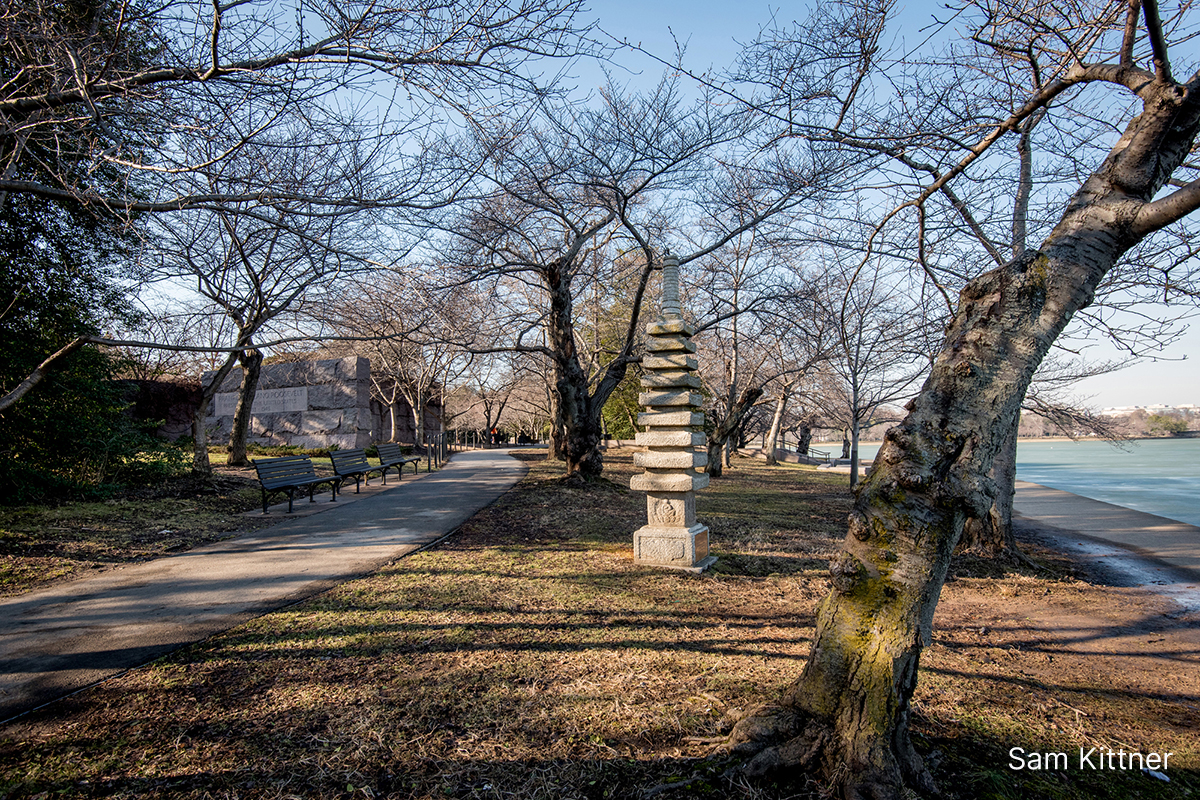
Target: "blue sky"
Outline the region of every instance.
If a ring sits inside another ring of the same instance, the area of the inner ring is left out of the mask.
[[[589,18],[597,18],[603,30],[670,58],[675,50],[672,34],[687,45],[687,63],[694,71],[728,65],[738,51],[738,42],[749,41],[769,19],[773,8],[781,22],[789,22],[805,13],[801,4],[774,5],[765,3],[705,2],[682,2],[678,0],[596,0]],[[1090,397],[1089,404],[1101,407],[1155,404],[1200,404],[1200,319],[1179,342],[1166,350],[1159,361],[1144,361],[1119,372],[1078,383],[1078,395]],[[924,37],[919,29],[928,23],[940,4],[929,2],[901,4],[899,35],[912,44]],[[618,59],[629,66],[631,79],[640,70],[653,82],[662,68],[647,58],[623,54]],[[1088,352],[1089,357],[1099,360],[1118,357],[1116,351],[1105,343],[1096,343]],[[581,89],[596,87],[602,78],[599,73],[579,74]]]

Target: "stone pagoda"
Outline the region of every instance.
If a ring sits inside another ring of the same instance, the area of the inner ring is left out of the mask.
[[[708,474],[695,471],[707,465],[707,454],[695,448],[704,445],[701,381],[696,374],[695,344],[690,340],[696,329],[683,319],[679,296],[679,259],[667,252],[662,269],[663,299],[660,319],[648,325],[640,403],[647,411],[639,415],[638,424],[648,426],[648,432],[637,432],[636,441],[648,449],[635,454],[635,465],[645,468],[646,472],[631,479],[631,489],[647,492],[648,523],[633,534],[635,563],[701,572],[717,560],[709,554],[709,528],[696,522],[695,491],[708,486]]]

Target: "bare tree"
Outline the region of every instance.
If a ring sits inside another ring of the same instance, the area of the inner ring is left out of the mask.
[[[798,454],[807,458],[816,416],[810,395],[805,389],[816,385],[823,367],[831,356],[833,329],[826,324],[829,320],[822,314],[811,313],[807,315],[789,317],[790,325],[782,326],[783,334],[771,343],[775,377],[768,385],[767,393],[773,397],[773,409],[765,441],[766,459],[768,464],[774,465],[778,463],[776,454],[782,437],[786,431],[796,434]]]
[[[760,403],[767,384],[780,376],[785,368],[773,358],[785,339],[804,335],[796,323],[798,318],[811,317],[813,309],[803,288],[797,259],[780,235],[781,214],[764,224],[735,236],[723,247],[699,259],[692,281],[692,306],[701,321],[696,340],[705,353],[699,371],[709,397],[705,405],[708,476],[720,477],[756,405]]]
[[[520,388],[520,372],[514,368],[510,358],[502,357],[509,354],[493,354],[473,357],[465,373],[469,378],[469,386],[474,397],[474,406],[480,413],[480,429],[487,435],[503,426],[506,410]]]
[[[862,269],[836,276],[825,287],[826,306],[823,310],[833,334],[834,343],[824,369],[827,377],[823,392],[817,396],[825,415],[842,426],[849,437],[850,485],[857,485],[859,477],[859,440],[861,429],[872,426],[874,415],[888,405],[909,397],[928,368],[928,351],[932,348],[924,304],[903,285],[904,276],[890,275],[876,263]]]
[[[492,338],[510,349],[543,355],[554,367],[555,428],[562,433],[561,450],[569,477],[591,479],[601,472],[602,407],[640,356],[641,322],[646,293],[660,258],[657,246],[676,225],[701,222],[681,264],[700,258],[800,201],[800,193],[816,181],[817,165],[782,158],[777,149],[753,150],[753,121],[704,100],[686,106],[680,98],[677,78],[665,78],[653,93],[637,96],[612,85],[601,95],[598,108],[548,107],[536,123],[519,130],[506,129],[481,138],[475,145],[494,155],[486,173],[492,188],[465,214],[442,225],[457,235],[456,261],[462,265],[463,279],[489,281],[501,316]],[[592,281],[605,280],[630,287],[620,336],[600,363],[590,367],[581,353],[575,305]],[[725,166],[728,160],[739,162],[736,171]]]
[[[578,3],[529,0],[513,3],[463,3],[456,0],[423,0],[400,8],[388,3],[351,6],[330,0],[307,3],[301,14],[268,2],[214,2],[207,6],[177,1],[118,0],[65,6],[49,0],[5,4],[0,17],[12,78],[0,86],[0,150],[7,166],[0,189],[133,211],[161,211],[234,202],[304,201],[335,207],[365,203],[390,204],[411,200],[413,194],[297,194],[294,187],[248,178],[242,186],[207,192],[201,182],[177,182],[180,176],[211,174],[245,145],[271,133],[288,109],[305,108],[314,122],[307,145],[315,150],[342,147],[346,143],[322,123],[334,95],[373,89],[383,78],[401,88],[407,98],[377,105],[385,129],[411,137],[452,110],[469,114],[503,107],[525,92],[541,92],[540,73],[525,67],[535,60],[569,57],[589,49],[585,27],[575,24]],[[26,171],[23,160],[39,142],[58,142],[39,172]],[[224,141],[221,150],[197,159],[188,141]]]
[[[937,790],[908,738],[909,707],[921,648],[930,641],[933,615],[950,560],[967,518],[987,515],[995,492],[987,476],[1036,370],[1071,319],[1089,305],[1126,252],[1200,207],[1200,183],[1189,161],[1200,125],[1200,74],[1179,80],[1173,73],[1168,44],[1172,36],[1187,38],[1178,17],[1164,20],[1154,2],[1136,2],[1067,8],[1013,4],[965,7],[980,21],[975,36],[995,43],[1018,42],[1033,49],[1043,79],[1018,96],[1005,90],[981,95],[973,133],[957,139],[956,152],[906,205],[919,225],[923,206],[957,179],[969,178],[998,144],[1017,138],[1025,121],[1038,114],[1103,117],[1113,130],[1096,143],[1106,151],[1090,162],[1040,245],[966,280],[940,352],[903,422],[888,432],[873,469],[859,487],[842,552],[831,567],[833,590],[820,608],[814,645],[803,673],[774,710],[764,709],[738,724],[731,740],[741,752],[757,752],[754,769],[806,766],[822,768],[844,797],[901,797],[906,786],[931,794]],[[884,222],[901,218],[899,209]]]
[[[244,371],[231,433],[229,464],[246,464],[246,440],[263,357],[254,340],[286,315],[298,315],[324,291],[355,272],[377,268],[368,258],[367,232],[373,220],[368,212],[319,213],[306,204],[280,202],[245,215],[239,208],[197,209],[151,219],[152,233],[144,259],[152,273],[162,280],[182,281],[227,317],[234,328],[232,346],[241,349],[231,353],[210,384],[202,388],[202,398],[194,426],[194,471],[205,474],[209,472],[204,421],[210,402],[237,361]],[[344,165],[336,155],[319,153],[281,141],[244,147],[237,157],[226,162],[228,178],[212,178],[211,187],[219,193],[227,183],[239,183],[247,173],[273,173],[279,184],[289,183],[299,189],[313,183],[326,187],[338,187]]]
[[[401,8],[388,3],[351,6],[332,0],[307,3],[299,14],[264,0],[197,4],[174,0],[86,0],[78,4],[31,0],[0,5],[3,76],[0,99],[0,211],[19,196],[47,201],[85,219],[90,214],[129,227],[146,220],[145,213],[200,209],[213,213],[254,217],[274,225],[282,208],[334,214],[366,208],[428,208],[453,198],[473,171],[461,162],[428,160],[426,142],[456,122],[510,112],[528,97],[543,98],[553,80],[554,61],[597,50],[575,18],[580,9],[575,0],[521,0],[515,3],[464,3],[457,0],[426,0]],[[340,186],[280,178],[269,159],[259,171],[229,170],[249,149],[268,150],[283,141],[314,156],[335,155],[346,168]],[[96,338],[84,336],[45,358],[32,375],[4,396],[6,406],[19,401],[58,362]]]
[[[415,264],[403,268],[372,273],[367,281],[344,286],[319,314],[336,333],[350,334],[360,340],[341,347],[368,357],[372,363],[372,379],[376,393],[388,403],[390,418],[390,441],[395,441],[399,427],[396,416],[401,398],[411,410],[415,445],[424,446],[429,407],[448,386],[457,382],[470,360],[459,344],[479,323],[481,308],[470,287],[455,287],[453,291],[433,292],[428,273]]]

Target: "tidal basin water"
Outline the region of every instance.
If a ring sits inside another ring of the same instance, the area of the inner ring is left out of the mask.
[[[1129,441],[1116,446],[1102,441],[1023,441],[1018,444],[1017,463],[1017,479],[1035,483],[1121,506],[1200,526],[1200,439],[1153,439]],[[864,444],[860,449],[860,458],[872,459],[879,448],[877,444]]]
[[[1017,478],[1133,509],[1200,526],[1200,439],[1155,439],[1130,441],[1117,446],[1097,441],[1019,442],[1017,456]]]

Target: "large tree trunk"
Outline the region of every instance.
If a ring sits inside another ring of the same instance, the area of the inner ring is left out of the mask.
[[[204,422],[213,398],[231,371],[238,358],[237,352],[230,354],[223,365],[219,369],[210,384],[202,388],[201,401],[194,413],[192,426],[193,434],[193,461],[192,474],[205,477],[211,476],[212,470],[208,452],[208,436]]]
[[[766,452],[766,460],[768,464],[773,466],[779,464],[776,455],[782,422],[789,396],[788,391],[781,391],[775,402],[775,406],[765,448]]]
[[[603,434],[600,414],[589,391],[587,377],[575,362],[564,366],[556,382],[556,395],[561,415],[560,446],[568,477],[577,476],[584,480],[591,480],[599,477],[603,469],[603,458],[601,449]]]
[[[942,350],[905,420],[887,433],[874,467],[857,492],[843,549],[830,567],[833,589],[819,608],[815,641],[805,669],[778,707],[761,709],[736,725],[729,744],[736,752],[757,753],[746,769],[751,772],[797,767],[819,769],[844,798],[899,798],[905,785],[926,793],[936,790],[908,738],[909,703],[915,685],[921,648],[931,641],[933,616],[951,557],[967,517],[986,517],[995,491],[988,474],[1015,421],[1034,371],[1072,316],[1091,301],[1098,284],[1122,254],[1145,236],[1190,211],[1200,200],[1186,189],[1164,202],[1150,203],[1191,148],[1200,119],[1200,100],[1172,83],[1142,87],[1144,110],[1129,126],[1100,169],[1077,192],[1039,252],[1028,253],[970,282],[964,289]]]
[[[816,641],[807,666],[777,712],[752,716],[735,728],[734,742],[754,748],[773,739],[784,739],[755,756],[751,770],[790,764],[821,768],[827,776],[841,775],[846,797],[895,797],[905,783],[920,791],[933,791],[932,782],[908,741],[908,703],[915,685],[921,648],[930,642],[933,612],[966,516],[982,516],[991,505],[991,490],[984,477],[1001,445],[997,431],[1012,422],[1034,369],[1068,318],[1091,294],[1058,287],[1071,303],[1047,301],[1048,259],[1039,253],[981,277],[966,287],[946,345],[904,422],[888,432],[872,471],[859,488],[844,549],[831,567],[834,589],[819,608]]]
[[[260,379],[263,354],[257,350],[249,350],[240,354],[238,359],[243,369],[243,379],[239,391],[239,397],[233,421],[229,444],[228,464],[235,466],[244,466],[248,465],[247,454],[247,442],[251,424],[251,416],[252,406]]]
[[[601,475],[603,468],[602,444],[603,440],[602,408],[628,372],[628,361],[619,357],[610,362],[598,386],[592,392],[588,375],[580,363],[575,338],[570,282],[561,265],[555,265],[547,270],[547,283],[551,296],[548,330],[554,366],[554,394],[557,427],[561,439],[556,443],[566,464],[567,478],[593,480]]]
[[[604,467],[601,449],[602,431],[599,409],[594,407],[589,389],[589,380],[579,361],[573,323],[573,303],[565,265],[556,265],[549,270],[547,283],[551,296],[548,330],[554,365],[554,394],[561,439],[558,443],[568,476],[589,480],[599,477]]]
[[[706,470],[709,477],[721,477],[723,470],[723,451],[729,439],[738,429],[744,418],[764,392],[763,387],[747,387],[741,394],[724,420],[707,430],[707,450],[708,462]]]
[[[966,520],[963,533],[959,543],[959,550],[992,558],[1002,558],[1010,560],[1025,560],[1016,544],[1012,521],[1013,503],[1015,495],[1017,437],[1019,415],[1004,440],[988,475],[994,485],[994,498],[987,515],[982,518],[971,517]]]

